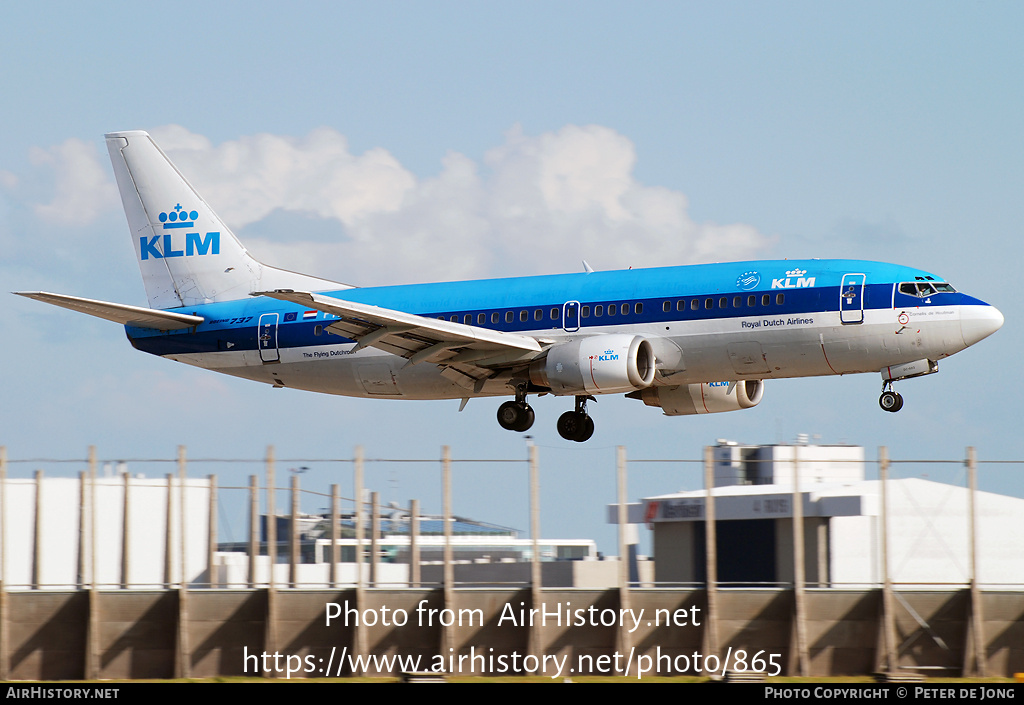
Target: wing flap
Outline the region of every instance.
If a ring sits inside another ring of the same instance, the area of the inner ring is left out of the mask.
[[[205,319],[201,316],[190,315],[71,296],[46,292],[14,292],[18,295],[126,325],[163,331],[189,328],[202,323]]]
[[[400,311],[354,302],[314,293],[288,290],[253,293],[297,304],[337,316],[339,320],[333,321],[327,329],[357,341],[360,347],[372,346],[410,359],[411,365],[429,358],[443,365],[444,360],[439,360],[446,352],[471,349],[499,352],[514,352],[529,359],[544,350],[542,343],[533,337],[429,318]]]

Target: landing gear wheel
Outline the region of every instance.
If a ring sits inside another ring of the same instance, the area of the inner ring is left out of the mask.
[[[579,442],[584,442],[590,439],[594,433],[595,427],[593,419],[588,415],[585,420],[584,430],[581,436],[575,440]]]
[[[584,412],[572,411],[567,411],[559,417],[557,424],[557,429],[561,437],[567,440],[579,442],[583,442],[589,439],[594,433],[594,423],[591,417]]]
[[[882,393],[879,399],[879,405],[883,410],[894,413],[899,411],[903,406],[903,397],[896,392],[889,390]]]
[[[527,431],[533,424],[535,419],[535,414],[532,408],[526,402],[513,401],[509,401],[502,404],[499,408],[497,414],[498,422],[504,429],[519,432]]]
[[[534,423],[535,419],[535,412],[529,405],[524,402],[523,405],[523,412],[521,422],[513,429],[518,432],[524,432],[530,429]]]
[[[576,440],[577,435],[579,435],[584,428],[584,419],[583,415],[573,411],[567,411],[560,416],[556,424],[559,435],[566,440]]]

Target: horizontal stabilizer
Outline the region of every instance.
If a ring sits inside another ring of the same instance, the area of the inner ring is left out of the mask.
[[[126,325],[163,331],[182,329],[196,326],[205,320],[202,316],[198,316],[164,311],[45,292],[13,292],[19,295]]]

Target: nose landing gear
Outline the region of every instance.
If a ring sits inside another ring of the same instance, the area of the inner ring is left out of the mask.
[[[879,400],[879,405],[883,410],[894,413],[899,411],[903,406],[904,401],[901,395],[892,389],[892,381],[888,381],[883,384],[883,390]]]

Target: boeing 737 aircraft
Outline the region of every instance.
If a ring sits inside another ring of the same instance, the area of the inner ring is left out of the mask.
[[[1004,318],[996,308],[956,290],[940,276],[905,266],[850,260],[761,261],[599,272],[474,281],[360,288],[279,269],[257,262],[144,131],[108,133],[106,140],[151,308],[144,308],[43,292],[25,292],[21,295],[121,323],[135,348],[171,359],[272,385],[348,396],[402,399],[463,399],[485,396],[514,396],[498,408],[498,423],[507,430],[526,431],[535,421],[528,394],[575,397],[575,405],[558,419],[557,430],[567,440],[585,442],[595,431],[586,403],[599,394],[622,394],[673,416],[749,409],[761,402],[765,379],[874,372],[882,375],[881,409],[895,413],[904,405],[892,382],[937,372],[939,360],[975,344],[1000,328]]]

